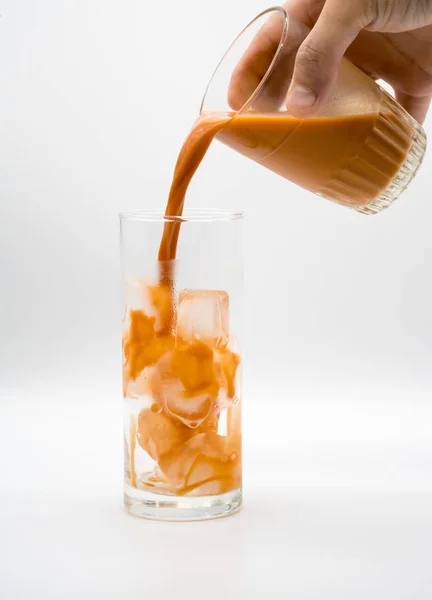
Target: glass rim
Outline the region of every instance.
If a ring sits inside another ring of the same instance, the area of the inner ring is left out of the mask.
[[[217,72],[227,56],[238,41],[243,35],[253,24],[264,16],[271,13],[280,13],[283,19],[283,25],[280,39],[273,58],[264,75],[255,89],[239,110],[235,111],[235,114],[239,114],[248,110],[258,96],[270,77],[280,56],[288,34],[289,14],[283,6],[275,5],[264,10],[254,17],[240,32],[232,42],[219,61],[207,85],[201,102],[200,113],[204,112],[204,106],[207,95]]]
[[[186,208],[181,216],[174,216],[166,215],[163,209],[140,209],[131,211],[121,212],[119,215],[121,222],[130,221],[157,222],[177,222],[181,223],[190,222],[192,223],[197,222],[203,223],[222,222],[243,219],[244,215],[243,211],[239,210],[220,209],[208,208]]]

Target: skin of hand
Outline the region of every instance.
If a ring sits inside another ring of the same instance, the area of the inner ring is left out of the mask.
[[[299,49],[296,58],[293,77],[287,96],[287,108],[292,115],[302,118],[311,116],[317,112],[329,95],[337,75],[340,60],[345,55],[361,69],[375,79],[382,79],[393,87],[396,98],[415,119],[422,123],[426,116],[432,97],[432,0],[291,0],[284,5],[290,15],[312,29]],[[272,26],[265,27],[258,33],[242,60],[242,76],[257,80],[263,53],[273,51],[276,40],[272,38]]]

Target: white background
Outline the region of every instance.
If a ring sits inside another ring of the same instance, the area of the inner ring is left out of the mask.
[[[266,6],[259,1],[163,2],[139,0],[1,0],[0,15],[0,597],[6,600],[90,598],[120,599],[131,593],[143,598],[294,598],[298,600],[427,600],[432,593],[432,403],[432,159],[430,154],[412,188],[390,209],[375,217],[364,217],[301,190],[219,145],[213,146],[189,192],[188,206],[243,208],[246,212],[245,393],[244,397],[245,507],[239,515],[220,521],[197,524],[159,524],[131,518],[122,509],[119,250],[117,213],[127,209],[164,206],[176,154],[198,111],[205,84],[225,47],[249,19]]]

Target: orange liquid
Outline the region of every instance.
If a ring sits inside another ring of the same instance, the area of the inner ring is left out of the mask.
[[[181,216],[183,209],[186,192],[193,177],[215,136],[231,119],[230,115],[207,114],[199,117],[184,143],[179,154],[176,164],[165,213],[166,216]],[[167,222],[165,226],[158,256],[160,262],[175,260],[180,224],[175,222]]]
[[[239,152],[304,188],[348,206],[365,206],[377,197],[389,184],[401,167],[411,144],[412,128],[396,114],[390,112],[385,114],[369,114],[328,118],[313,118],[300,120],[281,114],[245,114],[234,117],[218,135],[218,139]]]

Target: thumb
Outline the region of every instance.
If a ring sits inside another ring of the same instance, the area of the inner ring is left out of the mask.
[[[368,23],[364,8],[365,2],[357,0],[327,0],[319,17],[312,30],[299,48],[296,59],[292,82],[288,94],[286,103],[288,111],[293,115],[301,118],[309,116],[317,112],[327,98],[336,79],[340,62],[346,50],[359,33]]]
[[[431,103],[432,98],[430,96],[420,97],[414,97],[410,95],[400,91],[396,91],[396,99],[421,125],[425,119]]]

